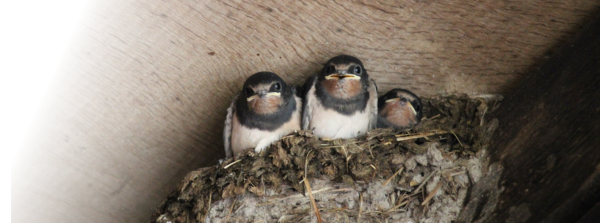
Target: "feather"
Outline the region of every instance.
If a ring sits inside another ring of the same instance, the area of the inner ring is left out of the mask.
[[[308,93],[311,89],[315,87],[315,83],[317,79],[317,75],[316,74],[312,76],[304,83],[302,96],[303,100],[302,107],[303,105],[302,112],[302,121],[301,119],[302,130],[308,130],[310,122],[312,118],[312,110],[311,105],[315,103],[316,98],[314,97],[309,97]]]
[[[368,90],[369,94],[369,99],[367,102],[371,104],[366,105],[371,109],[371,113],[369,117],[369,130],[377,128],[378,112],[378,103],[377,86],[374,80],[370,78],[370,82]]]
[[[240,94],[239,91],[234,97],[233,101],[232,102],[227,110],[227,115],[225,121],[225,126],[223,131],[224,149],[225,147],[226,158],[230,158],[233,157],[233,152],[231,146],[231,140],[233,120],[233,115],[235,115],[235,103],[238,98]]]

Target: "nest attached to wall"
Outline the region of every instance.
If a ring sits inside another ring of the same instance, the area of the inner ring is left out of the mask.
[[[274,143],[262,153],[250,151],[239,156],[235,159],[229,159],[216,166],[202,168],[189,173],[178,188],[163,203],[152,217],[152,222],[162,223],[173,222],[387,222],[449,222],[456,219],[468,194],[469,188],[483,176],[482,165],[490,137],[497,126],[497,120],[485,120],[499,105],[502,96],[492,95],[470,97],[462,95],[427,98],[422,98],[424,119],[417,127],[407,131],[395,131],[391,129],[377,129],[358,139],[343,139],[324,141],[314,137],[310,131],[302,131],[289,135]]]

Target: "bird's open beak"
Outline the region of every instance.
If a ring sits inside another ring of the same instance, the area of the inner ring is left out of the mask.
[[[400,98],[391,98],[393,99],[389,99],[385,101],[385,103],[389,103],[396,102],[400,100]]]
[[[413,106],[412,105],[408,100],[406,103],[411,110],[416,116],[417,114],[417,113]],[[400,100],[400,98],[391,98],[393,99],[389,99],[384,102],[386,103],[391,103],[396,102]]]
[[[279,92],[271,92],[267,93],[259,93],[251,96],[247,98],[248,103],[249,102],[256,99],[263,97],[273,96],[280,97],[281,93]]]
[[[342,79],[340,78],[347,79],[353,79],[360,80],[361,78],[362,77],[352,74],[339,74],[335,73],[337,74],[332,74],[325,76],[326,81],[327,80],[336,79]]]
[[[410,102],[407,101],[407,104],[408,106],[414,114],[415,115],[417,115],[417,112],[416,111]]]
[[[265,95],[267,96],[276,96],[278,97],[282,94],[280,92],[270,92]]]

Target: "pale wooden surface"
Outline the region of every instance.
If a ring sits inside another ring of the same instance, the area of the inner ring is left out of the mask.
[[[566,39],[599,10],[600,2],[585,0],[573,1],[553,0],[543,4],[533,0],[519,1],[402,1],[358,2],[298,1],[279,3],[268,1],[142,1],[129,0],[125,1],[97,1],[91,4],[84,21],[69,50],[57,81],[48,95],[43,111],[35,124],[35,133],[31,134],[13,169],[12,200],[12,217],[14,222],[147,222],[151,213],[189,170],[211,164],[223,157],[221,131],[227,105],[246,77],[257,71],[272,70],[291,83],[300,84],[330,57],[343,53],[359,57],[378,84],[381,93],[395,87],[407,88],[422,96],[443,93],[501,93],[513,85],[551,50]]]

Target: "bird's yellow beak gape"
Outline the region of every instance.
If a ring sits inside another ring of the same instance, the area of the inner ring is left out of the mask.
[[[417,112],[409,101],[407,101],[407,105],[416,116]],[[384,102],[386,103],[391,103],[396,102],[400,100],[400,98],[391,98],[393,99],[389,99]]]
[[[270,92],[264,95],[267,96],[275,96],[280,97],[281,95],[281,93],[279,92]],[[249,102],[260,97],[260,94],[256,94],[252,96],[247,98],[248,103]]]
[[[361,78],[361,77],[356,75],[350,74],[342,74],[344,75],[336,74],[326,75],[325,78],[326,80],[337,79],[343,78],[346,79],[353,79],[360,80]]]

